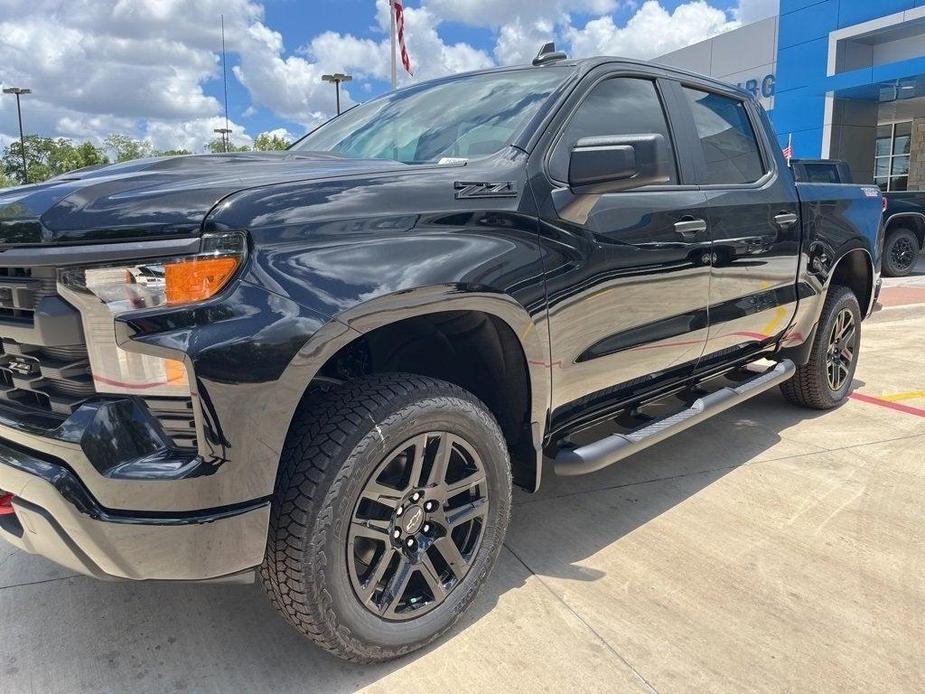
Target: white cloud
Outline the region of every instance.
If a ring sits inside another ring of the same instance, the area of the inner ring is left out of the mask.
[[[779,14],[779,8],[780,0],[740,0],[738,6],[733,10],[733,14],[736,19],[743,24],[752,23]]]
[[[524,21],[518,18],[501,27],[498,33],[494,53],[500,65],[516,65],[529,63],[536,55],[541,45],[556,38],[555,24],[550,20],[540,20]]]
[[[430,0],[428,7],[433,11],[435,16],[443,20],[459,21],[474,26],[498,28],[518,21],[543,20],[559,20],[566,17],[571,12],[578,12],[600,15],[614,11],[620,3],[616,0]]]
[[[597,55],[611,55],[641,58],[652,58],[683,47],[737,27],[740,23],[729,19],[725,12],[700,0],[679,5],[673,12],[669,12],[656,0],[647,0],[623,27],[617,26],[610,15],[588,21],[583,28],[572,27],[565,31],[575,57],[585,57]]]
[[[290,132],[285,128],[276,128],[258,133],[258,137],[264,135],[271,138],[274,137],[278,137],[284,140],[293,141],[300,135],[296,135]]]
[[[243,118],[266,112],[309,129],[328,118],[335,110],[334,88],[319,79],[324,72],[351,72],[357,81],[342,88],[342,105],[352,105],[352,91],[367,96],[370,80],[389,81],[388,1],[376,0],[372,30],[363,36],[322,31],[302,47],[285,46],[282,34],[266,24],[262,3],[249,0],[47,0],[0,0],[0,60],[4,85],[19,84],[33,88],[25,111],[27,131],[101,141],[111,131],[147,138],[158,148],[202,149],[222,120],[222,102],[205,92],[208,84],[221,79],[219,14],[224,14],[227,50],[235,66],[228,79],[237,79],[248,91],[251,103],[243,109]],[[775,12],[778,0],[742,0],[728,13],[700,0],[683,3],[671,13],[655,0],[639,4],[634,0],[418,0],[406,10],[406,39],[415,74],[412,79],[399,67],[400,84],[494,65],[528,63],[543,42],[554,39],[574,57],[603,53],[651,58]],[[484,28],[494,45],[485,50],[465,43],[447,43],[441,35],[441,26],[448,21]],[[0,143],[16,135],[8,98],[0,101]],[[616,25],[611,14],[619,8],[635,10],[626,25]],[[233,140],[242,143],[251,141],[242,124],[234,124]]]
[[[148,140],[158,150],[178,149],[184,149],[195,153],[203,151],[205,144],[220,137],[214,130],[225,127],[225,119],[219,115],[206,118],[199,118],[178,123],[159,121],[152,121],[147,124],[144,134],[144,139]],[[235,145],[252,145],[253,139],[245,133],[245,127],[233,121],[228,121],[232,132],[229,140]]]

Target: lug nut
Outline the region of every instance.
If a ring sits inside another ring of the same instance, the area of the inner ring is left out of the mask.
[[[424,533],[428,533],[430,530],[430,525],[426,523],[425,523],[422,528],[422,530]]]
[[[399,506],[396,511],[396,516],[401,516],[403,512],[404,511],[403,506]]]
[[[415,492],[412,496],[411,498],[412,502],[417,502],[421,497],[421,496],[420,492]]]
[[[437,503],[434,501],[428,501],[425,505],[425,510],[429,512],[433,511],[437,508]]]
[[[400,538],[401,534],[401,533],[400,529],[396,528],[393,532],[393,537],[397,539]]]
[[[413,538],[408,538],[406,545],[410,548],[414,546],[415,542]]]

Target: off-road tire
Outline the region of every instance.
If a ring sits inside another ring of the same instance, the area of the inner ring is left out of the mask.
[[[272,506],[266,556],[260,572],[272,604],[303,634],[337,657],[357,662],[382,662],[418,650],[446,632],[469,606],[484,583],[500,551],[509,520],[511,501],[511,469],[505,442],[497,422],[485,405],[470,393],[450,383],[417,375],[394,373],[363,378],[325,392],[309,395],[297,411],[284,448]],[[420,617],[398,622],[384,620],[361,604],[351,584],[347,566],[347,532],[360,491],[387,454],[411,436],[438,429],[464,438],[478,453],[484,466],[490,502],[484,523],[482,539],[465,575],[440,605]]]
[[[823,410],[834,408],[846,400],[850,392],[859,354],[861,325],[861,313],[857,299],[853,292],[847,287],[835,285],[829,289],[814,337],[809,361],[804,365],[798,366],[795,375],[779,387],[788,401],[804,407]],[[849,368],[849,374],[840,388],[834,391],[828,382],[826,356],[830,338],[837,316],[845,309],[850,311],[854,319],[856,333],[854,356]]]
[[[896,227],[887,232],[882,255],[882,270],[884,275],[888,277],[899,277],[909,275],[915,267],[918,260],[920,249],[920,243],[918,238],[912,230],[904,227]],[[899,262],[894,254],[897,244],[905,244],[903,248],[907,249],[903,262]],[[911,259],[906,259],[911,252]]]

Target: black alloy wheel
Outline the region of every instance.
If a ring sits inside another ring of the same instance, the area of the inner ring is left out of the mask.
[[[386,456],[366,483],[355,506],[347,539],[347,557],[351,582],[358,600],[375,615],[391,620],[405,620],[419,617],[441,604],[466,576],[484,535],[484,522],[490,503],[483,464],[473,447],[460,437],[446,432],[429,432],[407,440]]]
[[[342,658],[358,662],[380,662],[420,649],[451,628],[477,596],[500,552],[511,511],[512,476],[507,443],[494,415],[477,397],[455,385],[437,379],[405,373],[368,375],[329,389],[312,391],[297,411],[285,447],[271,507],[267,551],[261,574],[272,603],[295,627],[321,647]]]
[[[920,252],[920,239],[911,229],[900,227],[890,229],[887,234],[883,250],[882,258],[883,274],[889,277],[900,277],[908,275],[912,272],[918,260]]]
[[[851,289],[844,286],[834,285],[829,287],[817,326],[812,333],[810,353],[805,363],[799,364],[793,377],[780,386],[783,395],[791,402],[808,408],[824,410],[838,406],[848,398],[859,358],[862,313],[857,298]]]
[[[897,239],[892,245],[890,252],[892,262],[894,267],[901,271],[910,270],[917,254],[917,250],[912,239],[904,236]]]
[[[857,331],[854,316],[850,309],[844,308],[837,314],[830,333],[826,357],[826,373],[829,387],[834,392],[840,391],[846,381],[850,376],[857,346]]]

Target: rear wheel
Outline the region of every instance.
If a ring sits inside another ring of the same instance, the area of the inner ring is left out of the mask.
[[[814,337],[810,358],[807,364],[798,367],[794,376],[780,386],[785,397],[793,403],[815,409],[830,409],[842,403],[849,395],[857,364],[860,342],[861,313],[857,299],[849,288],[841,286],[831,286],[829,290]]]
[[[905,276],[911,273],[918,260],[920,248],[919,239],[912,230],[902,227],[897,227],[889,231],[885,240],[882,258],[882,266],[883,272],[886,276],[895,277]]]
[[[263,578],[273,603],[295,627],[332,653],[346,659],[367,662],[390,659],[422,647],[450,628],[475,597],[499,553],[510,513],[511,478],[506,446],[494,417],[475,396],[449,383],[412,375],[392,374],[363,379],[319,396],[301,408],[288,439],[274,501]]]

